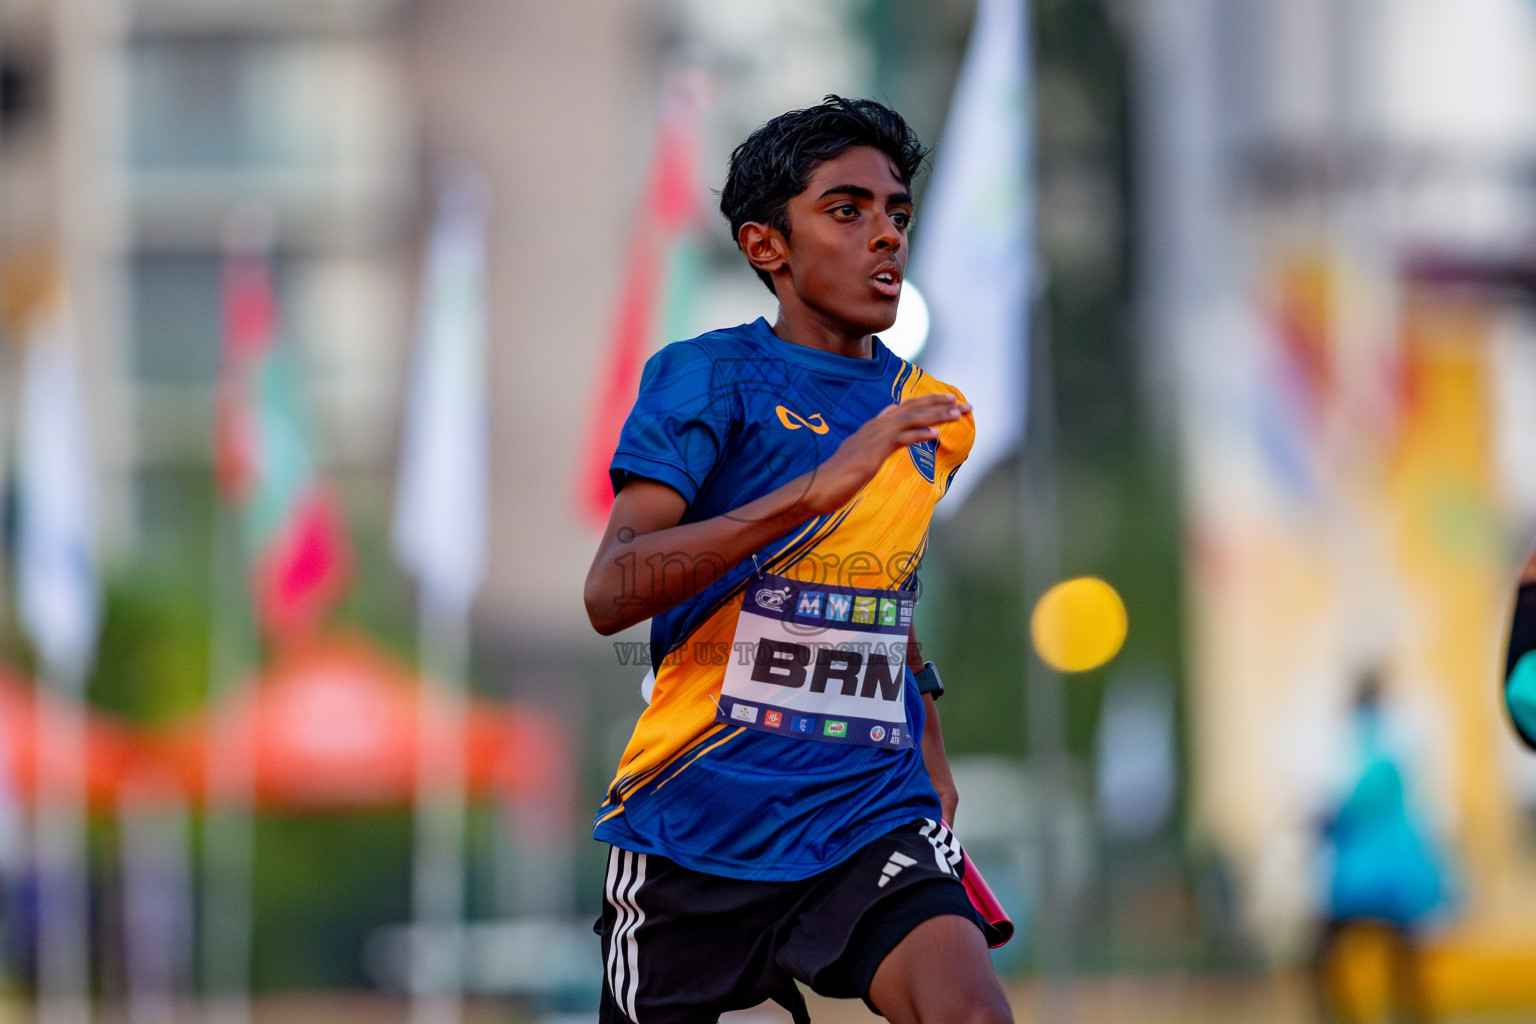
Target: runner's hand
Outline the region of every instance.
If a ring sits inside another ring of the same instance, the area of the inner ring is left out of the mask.
[[[938,425],[957,420],[971,411],[971,406],[947,392],[920,396],[885,408],[842,442],[832,456],[814,470],[814,479],[803,500],[816,514],[826,514],[841,508],[870,481],[890,456],[905,447],[936,439],[939,435]]]

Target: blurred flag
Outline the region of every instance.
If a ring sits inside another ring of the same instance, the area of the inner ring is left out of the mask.
[[[193,979],[194,885],[190,852],[194,847],[189,809],[182,795],[128,788],[121,795],[116,819],[121,890],[123,985],[126,990],[128,1024],[165,1024],[178,1020],[178,1004],[184,1000]]]
[[[485,550],[488,425],[486,386],[486,185],[468,166],[452,170],[442,184],[424,279],[417,343],[409,386],[396,499],[393,544],[398,560],[415,574],[433,604],[460,613],[467,611],[482,577]]]
[[[645,358],[662,342],[679,339],[687,333],[701,256],[697,234],[703,214],[698,201],[702,189],[697,171],[703,87],[697,72],[685,71],[675,74],[665,92],[648,181],[635,225],[621,287],[616,322],[598,369],[599,384],[594,397],[584,446],[579,456],[575,498],[581,511],[595,521],[605,521],[614,499],[608,471],[625,419],[635,399]]]
[[[1335,259],[1325,252],[1284,254],[1266,284],[1272,295],[1263,314],[1267,320],[1257,333],[1261,350],[1256,374],[1250,379],[1251,397],[1244,405],[1248,408],[1260,462],[1276,500],[1303,508],[1321,498],[1325,425],[1340,396],[1334,367],[1340,279]]]
[[[225,335],[217,394],[215,456],[217,478],[227,500],[241,510],[243,539],[251,563],[253,592],[258,619],[269,637],[285,636],[311,628],[341,592],[350,571],[341,513],[335,495],[320,478],[304,432],[297,373],[277,344],[277,312],[265,247],[245,238],[232,241],[226,254],[223,278]]]
[[[92,481],[87,431],[77,375],[75,340],[62,294],[38,310],[26,332],[19,445],[16,572],[19,609],[22,621],[52,678],[81,685],[95,650],[100,614],[100,597],[95,558]]]
[[[1026,398],[1026,353],[1033,247],[1029,86],[1030,74],[1025,0],[981,0],[924,206],[910,277],[921,286],[931,314],[930,339],[922,365],[933,376],[961,389],[975,408],[976,438],[967,464],[956,478],[940,510],[953,514],[970,489],[1022,438]]]

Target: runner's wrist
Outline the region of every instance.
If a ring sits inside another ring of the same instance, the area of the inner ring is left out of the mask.
[[[934,662],[926,660],[921,668],[913,673],[919,694],[930,695],[936,699],[944,694],[944,687]]]

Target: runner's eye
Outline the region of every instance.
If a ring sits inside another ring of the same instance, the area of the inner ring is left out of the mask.
[[[832,214],[840,219],[849,220],[855,219],[858,215],[858,208],[852,204],[840,204],[832,209]]]
[[[907,230],[911,227],[912,215],[910,212],[898,210],[891,214],[891,219],[898,229]]]

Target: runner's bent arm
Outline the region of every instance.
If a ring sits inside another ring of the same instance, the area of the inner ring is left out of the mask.
[[[598,632],[606,636],[651,617],[690,598],[754,552],[808,520],[843,507],[877,473],[887,458],[904,447],[939,437],[936,425],[958,419],[971,408],[948,393],[925,395],[885,408],[842,442],[832,456],[813,470],[726,514],[686,524],[680,523],[688,505],[680,493],[658,482],[638,478],[623,487],[616,498],[603,539],[585,582],[584,599],[590,620]],[[657,575],[656,569],[680,558],[695,569],[679,579]]]
[[[940,800],[944,820],[953,826],[958,802],[958,794],[948,762],[935,697],[926,693],[923,697],[926,714],[921,744],[925,765]],[[907,665],[915,674],[925,666],[913,625],[909,630],[907,649]]]

